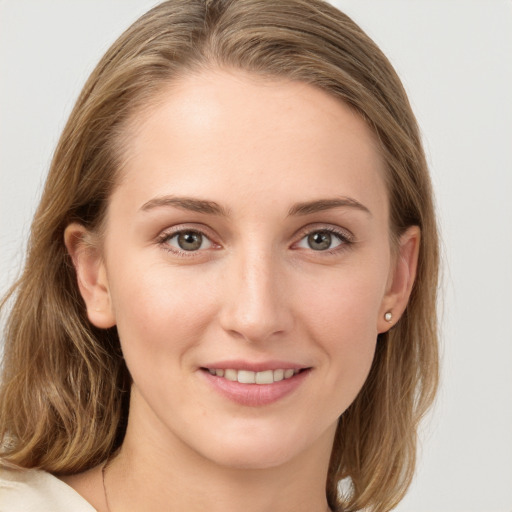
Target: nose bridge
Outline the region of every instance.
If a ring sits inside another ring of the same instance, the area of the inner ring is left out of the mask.
[[[284,332],[290,328],[291,322],[291,316],[282,292],[285,285],[285,277],[280,259],[267,247],[262,247],[253,243],[244,249],[233,253],[229,272],[228,283],[222,316],[222,322],[224,329],[249,341],[262,341],[276,334]]]

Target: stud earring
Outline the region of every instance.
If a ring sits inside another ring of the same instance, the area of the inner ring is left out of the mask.
[[[385,313],[384,318],[387,322],[391,322],[391,321],[393,317],[392,313],[389,311]]]

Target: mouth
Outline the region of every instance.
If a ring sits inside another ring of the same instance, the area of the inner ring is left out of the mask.
[[[207,372],[211,375],[233,382],[237,382],[241,384],[269,385],[281,381],[290,379],[299,374],[309,369],[307,368],[286,368],[270,369],[259,371],[253,371],[241,369],[225,368],[201,368],[201,370]]]
[[[254,364],[241,362],[237,363],[230,362],[221,364],[217,363],[207,367],[201,367],[200,372],[212,388],[226,399],[239,405],[246,406],[266,406],[277,402],[294,393],[303,386],[312,370],[312,367],[291,367],[277,363],[267,364]],[[236,364],[237,368],[233,368]]]

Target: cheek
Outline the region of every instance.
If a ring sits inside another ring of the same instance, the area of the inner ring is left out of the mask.
[[[127,362],[132,361],[138,366],[168,365],[180,362],[181,354],[200,340],[203,332],[207,329],[214,309],[214,298],[210,290],[202,284],[200,278],[185,271],[173,272],[171,268],[153,264],[145,266],[141,263],[137,265],[118,266],[111,280],[116,284],[111,291],[118,332]],[[163,358],[164,354],[172,354],[173,358]],[[134,272],[133,268],[145,269],[140,272]]]
[[[300,300],[297,305],[301,304],[302,313],[309,318],[309,324],[318,332],[326,332],[326,338],[330,339],[334,337],[353,338],[354,342],[361,341],[369,337],[374,338],[377,334],[377,318],[384,292],[387,275],[382,272],[368,268],[358,273],[356,269],[335,270],[327,276],[304,282],[300,294]]]
[[[304,293],[301,307],[303,318],[307,318],[308,337],[314,340],[323,355],[330,370],[324,373],[326,389],[333,389],[335,398],[343,410],[350,405],[364,383],[371,367],[374,355],[378,333],[377,328],[377,320],[386,280],[386,275],[377,271],[372,275],[371,270],[359,276],[357,272],[339,272],[330,279],[324,281],[324,286],[308,286],[309,294]]]

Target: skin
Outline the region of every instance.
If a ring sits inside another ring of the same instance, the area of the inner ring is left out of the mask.
[[[212,70],[184,77],[161,96],[158,107],[137,116],[127,135],[129,142],[122,177],[110,200],[103,238],[92,251],[88,244],[92,236],[79,224],[68,225],[64,240],[76,266],[79,285],[92,324],[104,328],[117,325],[123,351],[133,381],[128,430],[121,451],[109,466],[106,480],[111,511],[172,510],[205,511],[326,511],[325,481],[337,420],[360,391],[371,366],[378,333],[388,330],[404,311],[414,279],[420,231],[413,226],[402,237],[397,252],[390,247],[384,165],[373,134],[361,118],[342,102],[307,84],[264,80],[238,71]],[[310,369],[298,389],[275,403],[257,407],[238,404],[212,389],[200,368],[213,362],[236,359],[254,362],[285,360]],[[100,468],[64,479],[99,510],[106,510]],[[200,249],[180,252],[176,230],[192,230],[204,233]],[[214,202],[222,212],[190,210],[191,201],[168,204],[177,197]],[[334,230],[328,250],[314,250],[307,235]],[[391,323],[383,318],[388,310],[394,314]]]

